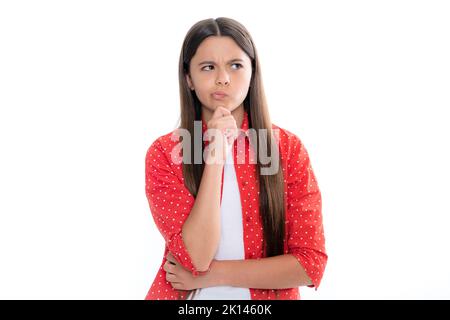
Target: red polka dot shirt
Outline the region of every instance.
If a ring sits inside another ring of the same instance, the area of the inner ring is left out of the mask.
[[[272,123],[272,129],[278,133],[280,156],[284,179],[286,222],[284,248],[284,253],[294,255],[312,281],[311,287],[318,288],[327,262],[323,223],[322,225],[321,195],[316,178],[312,169],[307,151],[298,136]],[[170,139],[174,131],[156,139],[148,149],[145,160],[145,190],[151,213],[157,227],[166,242],[163,260],[154,280],[145,298],[146,300],[179,299],[186,299],[190,291],[174,289],[166,279],[166,273],[163,266],[166,261],[166,255],[170,251],[180,264],[195,276],[199,274],[193,264],[182,238],[182,227],[194,204],[195,199],[185,186],[182,171],[182,164],[172,163],[171,152],[178,143],[178,139]],[[247,131],[249,124],[248,115],[245,111],[240,138],[245,139],[245,156],[238,155],[237,139],[234,144],[234,161],[241,199],[243,220],[245,259],[264,259],[263,240],[263,229],[259,215],[259,187],[254,158],[249,150],[250,146]],[[259,289],[249,288],[252,300],[300,300],[299,287],[284,289]],[[206,122],[202,121],[203,134],[207,129]]]

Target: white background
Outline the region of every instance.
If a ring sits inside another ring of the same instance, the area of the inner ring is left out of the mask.
[[[164,243],[151,217],[144,189],[144,160],[147,149],[156,138],[173,130],[179,120],[178,59],[183,39],[190,26],[199,20],[224,16],[234,18],[246,26],[254,38],[261,60],[265,86],[273,123],[298,134],[308,150],[323,196],[323,211],[329,261],[319,291],[301,287],[303,299],[450,299],[449,137],[450,77],[450,4],[446,1],[220,1],[1,1],[0,9],[0,299],[144,299],[162,261]]]

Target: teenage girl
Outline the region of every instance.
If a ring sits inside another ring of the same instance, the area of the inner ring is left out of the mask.
[[[228,17],[198,21],[188,32],[182,46],[179,64],[179,74],[181,121],[179,128],[156,139],[147,151],[145,162],[146,194],[154,221],[165,240],[165,251],[161,266],[145,299],[300,299],[299,286],[318,287],[327,262],[322,215],[321,194],[306,149],[297,135],[272,123],[264,93],[260,66],[256,49],[250,34],[242,24]]]

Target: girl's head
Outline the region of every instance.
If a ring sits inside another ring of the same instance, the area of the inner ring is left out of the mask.
[[[248,127],[258,131],[265,128],[265,134],[256,134],[256,150],[262,150],[261,145],[267,150],[271,150],[273,141],[273,132],[263,88],[257,51],[249,33],[243,25],[233,19],[223,18],[201,20],[193,25],[185,37],[181,51],[179,65],[179,74],[181,117],[180,128],[188,130],[191,137],[195,138],[194,129],[194,121],[202,120],[202,111],[214,111],[217,106],[224,106],[231,111],[242,106],[248,114]],[[257,155],[256,172],[259,176],[259,205],[264,231],[264,247],[266,256],[283,255],[284,226],[284,183],[282,165],[275,174],[267,175],[261,175],[261,167],[271,167],[271,163],[263,165]],[[190,163],[183,163],[183,173],[185,186],[196,197],[204,170],[204,163],[199,164],[194,162],[194,152],[190,152],[191,156]],[[228,95],[222,99],[216,99],[211,95],[217,91],[222,91]],[[194,139],[191,139],[191,150],[194,150]]]
[[[189,121],[201,119],[202,108],[213,112],[217,106],[223,106],[231,111],[242,106],[252,116],[251,103],[253,99],[256,114],[262,115],[261,119],[265,118],[270,122],[263,93],[257,53],[252,39],[249,33],[243,25],[233,19],[220,17],[216,19],[208,19],[200,21],[193,25],[186,35],[181,51],[179,65],[179,75],[182,128],[184,119]],[[212,94],[218,90],[228,95],[217,100]]]
[[[213,35],[208,37],[201,42],[193,56],[185,64],[186,68],[184,72],[185,73],[186,81],[191,91],[195,93],[202,106],[213,113],[217,106],[222,106],[231,111],[242,105],[247,95],[252,75],[252,59],[239,46],[232,37],[222,35],[218,36]],[[223,97],[216,97],[212,94],[219,91],[227,95]]]

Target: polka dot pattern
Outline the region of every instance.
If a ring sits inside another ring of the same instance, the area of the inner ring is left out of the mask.
[[[322,223],[321,194],[305,147],[296,135],[273,124],[273,130],[279,130],[279,143],[282,169],[284,175],[286,223],[286,232],[284,244],[284,253],[293,255],[305,270],[312,281],[311,288],[319,286],[327,261],[324,232]],[[151,213],[157,227],[165,241],[165,249],[162,263],[145,298],[149,300],[163,300],[186,299],[189,292],[172,288],[170,282],[166,281],[166,274],[163,268],[169,250],[183,267],[191,271],[193,275],[198,275],[186,248],[181,235],[182,226],[189,215],[195,200],[193,196],[184,185],[184,181],[181,164],[176,164],[171,161],[171,152],[178,142],[171,139],[173,131],[156,139],[148,149],[145,160],[145,190]],[[245,132],[248,128],[248,114],[245,112],[240,135],[233,147],[235,168],[240,191],[243,218],[245,259],[264,259],[263,246],[263,229],[259,211],[259,182],[256,172],[256,166],[252,161],[253,149]],[[286,289],[250,289],[252,300],[300,300],[299,287]],[[237,143],[245,143],[244,154],[238,152]],[[202,128],[204,133],[207,128],[203,120]],[[238,163],[237,159],[245,159],[244,163]]]

